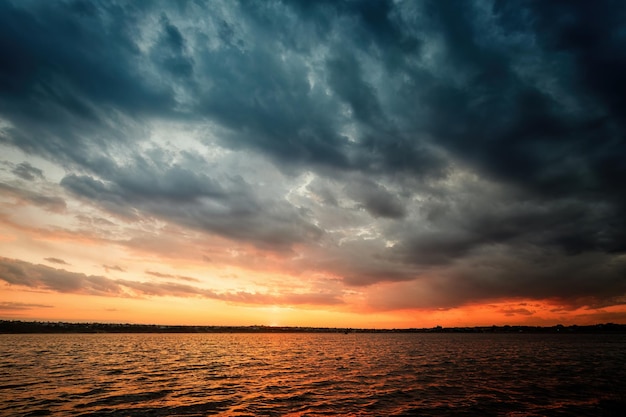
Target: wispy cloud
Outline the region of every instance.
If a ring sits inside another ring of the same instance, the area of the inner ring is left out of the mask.
[[[186,276],[169,274],[159,273],[160,272],[146,270],[145,273],[152,276],[159,278],[177,279],[180,280],[191,282],[201,282],[199,279],[191,277]]]
[[[145,282],[119,279],[115,280],[102,276],[88,275],[7,258],[0,258],[0,279],[11,285],[47,290],[56,292],[115,297],[147,297],[151,296],[200,297],[235,303],[257,305],[336,305],[344,303],[340,294],[322,293],[282,293],[277,295],[242,291],[230,292],[217,292],[213,290],[174,282]]]
[[[65,200],[57,196],[48,195],[2,183],[0,183],[0,191],[4,196],[12,198],[16,205],[32,205],[43,208],[52,212],[63,212],[66,208]]]
[[[0,311],[13,311],[20,310],[18,311],[45,308],[52,308],[55,307],[51,305],[37,304],[32,303],[14,302],[0,302]]]
[[[31,165],[27,162],[23,162],[18,164],[13,168],[12,172],[17,176],[25,180],[29,181],[33,181],[39,179],[44,179],[43,171]]]
[[[125,272],[125,269],[117,265],[102,265],[106,272],[114,271],[121,272]]]
[[[500,312],[504,314],[506,316],[513,316],[518,315],[527,316],[531,316],[537,312],[535,311],[524,308],[504,308],[506,309],[501,309]]]
[[[67,262],[59,258],[49,257],[43,259],[51,263],[63,265],[69,265]]]

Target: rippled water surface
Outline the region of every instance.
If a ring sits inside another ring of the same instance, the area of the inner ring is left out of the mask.
[[[0,416],[52,415],[177,416],[309,416],[332,415],[374,416],[485,415],[525,416],[558,415],[626,415],[626,335],[454,334],[96,334],[0,335]]]

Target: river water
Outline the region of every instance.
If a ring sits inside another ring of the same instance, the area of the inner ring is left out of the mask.
[[[324,334],[306,333],[270,334],[64,334],[0,335],[0,416],[7,416],[294,416],[453,416],[571,416],[626,415],[626,335],[532,334]]]

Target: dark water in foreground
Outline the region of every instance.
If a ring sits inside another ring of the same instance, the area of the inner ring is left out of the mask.
[[[442,415],[493,416],[626,415],[626,335],[487,334],[297,334],[98,334],[0,335],[0,416],[56,415],[173,416],[310,416],[333,415],[371,416],[437,416]]]

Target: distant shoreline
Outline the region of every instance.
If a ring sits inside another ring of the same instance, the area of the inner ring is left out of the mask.
[[[306,327],[286,326],[266,326],[262,325],[242,326],[212,326],[137,324],[94,323],[48,322],[40,321],[0,320],[0,334],[94,333],[556,333],[561,333],[626,334],[626,324],[608,323],[582,326],[576,325],[566,326],[562,325],[548,326],[521,326],[515,325],[460,327],[407,328],[378,329],[358,328]]]

